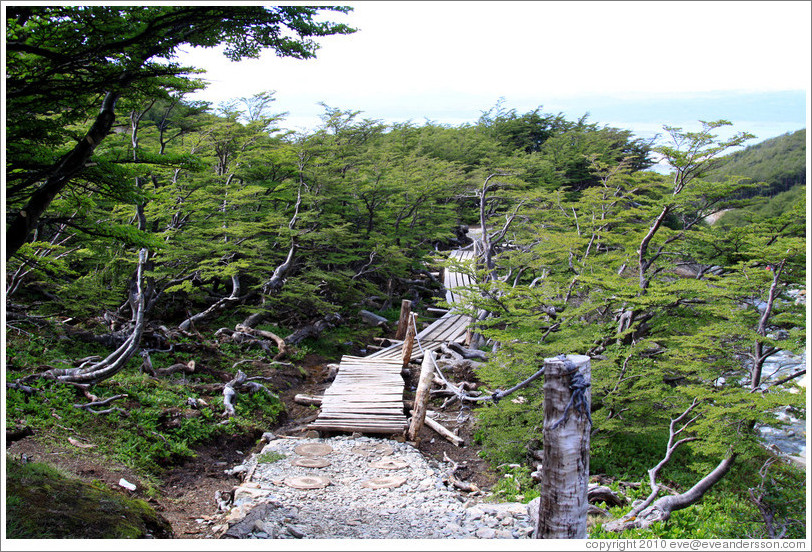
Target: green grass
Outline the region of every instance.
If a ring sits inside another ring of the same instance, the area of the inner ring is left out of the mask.
[[[22,463],[12,458],[7,458],[7,475],[6,528],[9,539],[106,538],[114,539],[155,537],[164,538],[171,536],[171,527],[143,500],[133,499],[90,483],[86,483],[70,477],[49,465],[41,463]]]
[[[158,477],[167,468],[195,455],[195,448],[228,437],[261,433],[274,425],[285,408],[281,402],[265,393],[240,394],[236,403],[236,415],[228,420],[221,417],[224,410],[222,395],[218,391],[203,393],[215,381],[209,374],[197,373],[189,379],[199,382],[199,386],[181,383],[179,378],[152,378],[140,372],[140,358],[131,359],[126,368],[114,377],[89,387],[88,391],[101,399],[117,395],[127,396],[110,404],[124,411],[105,414],[94,414],[73,406],[89,402],[75,387],[44,379],[27,382],[38,392],[30,396],[17,389],[6,389],[7,426],[21,425],[30,427],[44,438],[65,442],[71,437],[96,445],[94,451],[134,469],[148,479]],[[11,381],[44,370],[49,366],[65,366],[58,359],[75,359],[108,353],[102,348],[62,339],[53,334],[38,332],[29,336],[9,331],[7,335],[7,380]],[[241,353],[237,352],[233,356],[221,355],[204,362],[230,367]],[[153,355],[153,364],[159,366],[187,359],[184,355],[171,356]],[[204,399],[209,405],[198,409],[187,406],[187,398]]]

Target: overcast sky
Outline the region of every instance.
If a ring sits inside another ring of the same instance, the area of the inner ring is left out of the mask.
[[[660,2],[561,2],[543,1],[389,2],[343,2],[355,8],[350,14],[331,14],[332,19],[359,28],[357,34],[324,38],[316,60],[281,59],[268,52],[259,59],[233,63],[210,50],[196,50],[181,57],[182,61],[208,70],[209,89],[193,97],[215,102],[275,89],[277,111],[287,111],[286,127],[311,128],[319,123],[320,101],[337,108],[362,111],[364,117],[391,121],[435,122],[455,125],[474,121],[502,97],[506,108],[523,113],[542,105],[542,110],[575,118],[589,112],[591,122],[626,128],[646,137],[662,129],[663,124],[689,128],[700,120],[729,118],[738,130],[749,130],[763,139],[807,126],[812,42],[810,1]]]

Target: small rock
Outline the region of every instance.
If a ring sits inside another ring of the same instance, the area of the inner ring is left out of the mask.
[[[233,468],[228,470],[224,470],[224,472],[228,475],[239,476],[237,475],[245,473],[248,471],[248,467],[242,464],[239,465],[234,467]]]
[[[483,517],[484,513],[481,509],[474,507],[468,509],[466,513],[467,517],[471,520],[478,520]]]
[[[535,498],[528,503],[526,507],[530,520],[531,526],[535,527],[538,523],[538,516],[539,512],[540,498]]]
[[[289,534],[295,538],[300,539],[305,537],[305,533],[296,527],[291,525],[289,525],[286,527]]]
[[[475,533],[475,537],[482,539],[492,539],[496,537],[496,531],[493,529],[484,527],[479,529]]]

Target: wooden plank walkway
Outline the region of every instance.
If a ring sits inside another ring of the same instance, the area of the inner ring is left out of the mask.
[[[344,356],[341,360],[336,378],[323,395],[321,410],[317,418],[308,428],[319,431],[341,431],[379,434],[400,434],[406,430],[407,422],[403,404],[404,380],[401,373],[403,367],[401,342],[364,357]],[[417,334],[412,353],[412,359],[423,355],[424,351],[435,350],[445,343],[451,342],[464,343],[471,317],[453,312],[453,304],[461,302],[463,297],[453,290],[473,283],[468,275],[445,269],[443,282],[446,289],[446,300],[452,304],[452,310],[441,317]],[[458,251],[451,252],[450,257],[463,262],[474,260],[473,251]]]
[[[309,425],[309,429],[325,431],[343,431],[367,433],[396,434],[405,432],[407,421],[403,406],[403,394],[405,385],[401,372],[403,367],[401,359],[344,356],[341,360],[337,376],[332,384],[325,392],[322,399],[321,411],[317,419]]]

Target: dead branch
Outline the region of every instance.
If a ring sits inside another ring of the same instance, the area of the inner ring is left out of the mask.
[[[170,366],[166,368],[159,369],[154,371],[154,375],[158,377],[170,375],[176,372],[183,372],[187,374],[191,374],[195,372],[195,362],[196,361],[192,360],[187,363],[177,363]]]
[[[321,406],[322,402],[322,397],[300,394],[296,394],[293,400],[298,404],[309,406]]]
[[[234,404],[237,394],[235,387],[239,386],[246,380],[247,375],[239,369],[235,378],[228,382],[223,388],[224,402],[225,410],[223,414],[224,417],[230,417],[236,414]]]
[[[28,395],[33,395],[39,391],[32,387],[23,384],[18,381],[16,382],[6,382],[6,389],[15,389],[20,391]]]
[[[238,370],[236,376],[223,387],[224,402],[225,410],[222,417],[230,417],[236,415],[235,402],[239,391],[248,391],[250,395],[259,392],[264,392],[274,399],[279,400],[279,397],[256,380],[269,380],[269,378],[258,376],[248,377],[242,370]]]
[[[716,468],[698,482],[694,487],[683,493],[657,498],[660,493],[665,487],[657,482],[657,478],[661,470],[670,460],[676,449],[684,443],[696,440],[696,437],[684,437],[678,440],[676,438],[698,419],[698,415],[683,423],[692,411],[699,405],[699,401],[695,398],[685,411],[676,418],[672,419],[669,425],[669,437],[664,457],[656,466],[649,470],[649,483],[651,491],[648,497],[633,507],[631,511],[619,519],[610,522],[603,525],[604,529],[615,532],[620,532],[632,528],[646,528],[658,521],[667,521],[674,511],[686,508],[700,500],[713,485],[722,479],[735,461],[736,454],[732,454],[721,461]],[[676,430],[677,424],[683,424],[680,428]]]
[[[209,318],[223,310],[228,306],[238,302],[243,299],[240,295],[241,286],[240,281],[239,274],[235,274],[231,276],[232,284],[232,291],[230,295],[219,300],[203,311],[191,316],[179,324],[178,329],[181,331],[187,331],[191,329],[195,323]]]
[[[427,413],[426,417],[424,419],[424,424],[433,430],[456,446],[458,447],[464,445],[464,440],[446,428]]]
[[[259,336],[271,340],[276,344],[278,351],[277,355],[274,358],[274,360],[280,360],[289,354],[288,347],[284,339],[269,331],[255,329],[245,325],[241,324],[235,327],[235,331],[254,336]]]
[[[84,409],[93,412],[93,408],[101,406],[105,406],[114,401],[117,400],[128,397],[128,394],[120,394],[101,400],[97,400],[89,403],[83,404],[74,404],[73,406],[78,409]]]
[[[463,482],[455,476],[455,472],[459,469],[458,463],[450,459],[444,451],[443,457],[445,461],[451,464],[451,465],[446,475],[447,480],[455,487],[465,492],[475,493],[480,491],[476,484]]]

